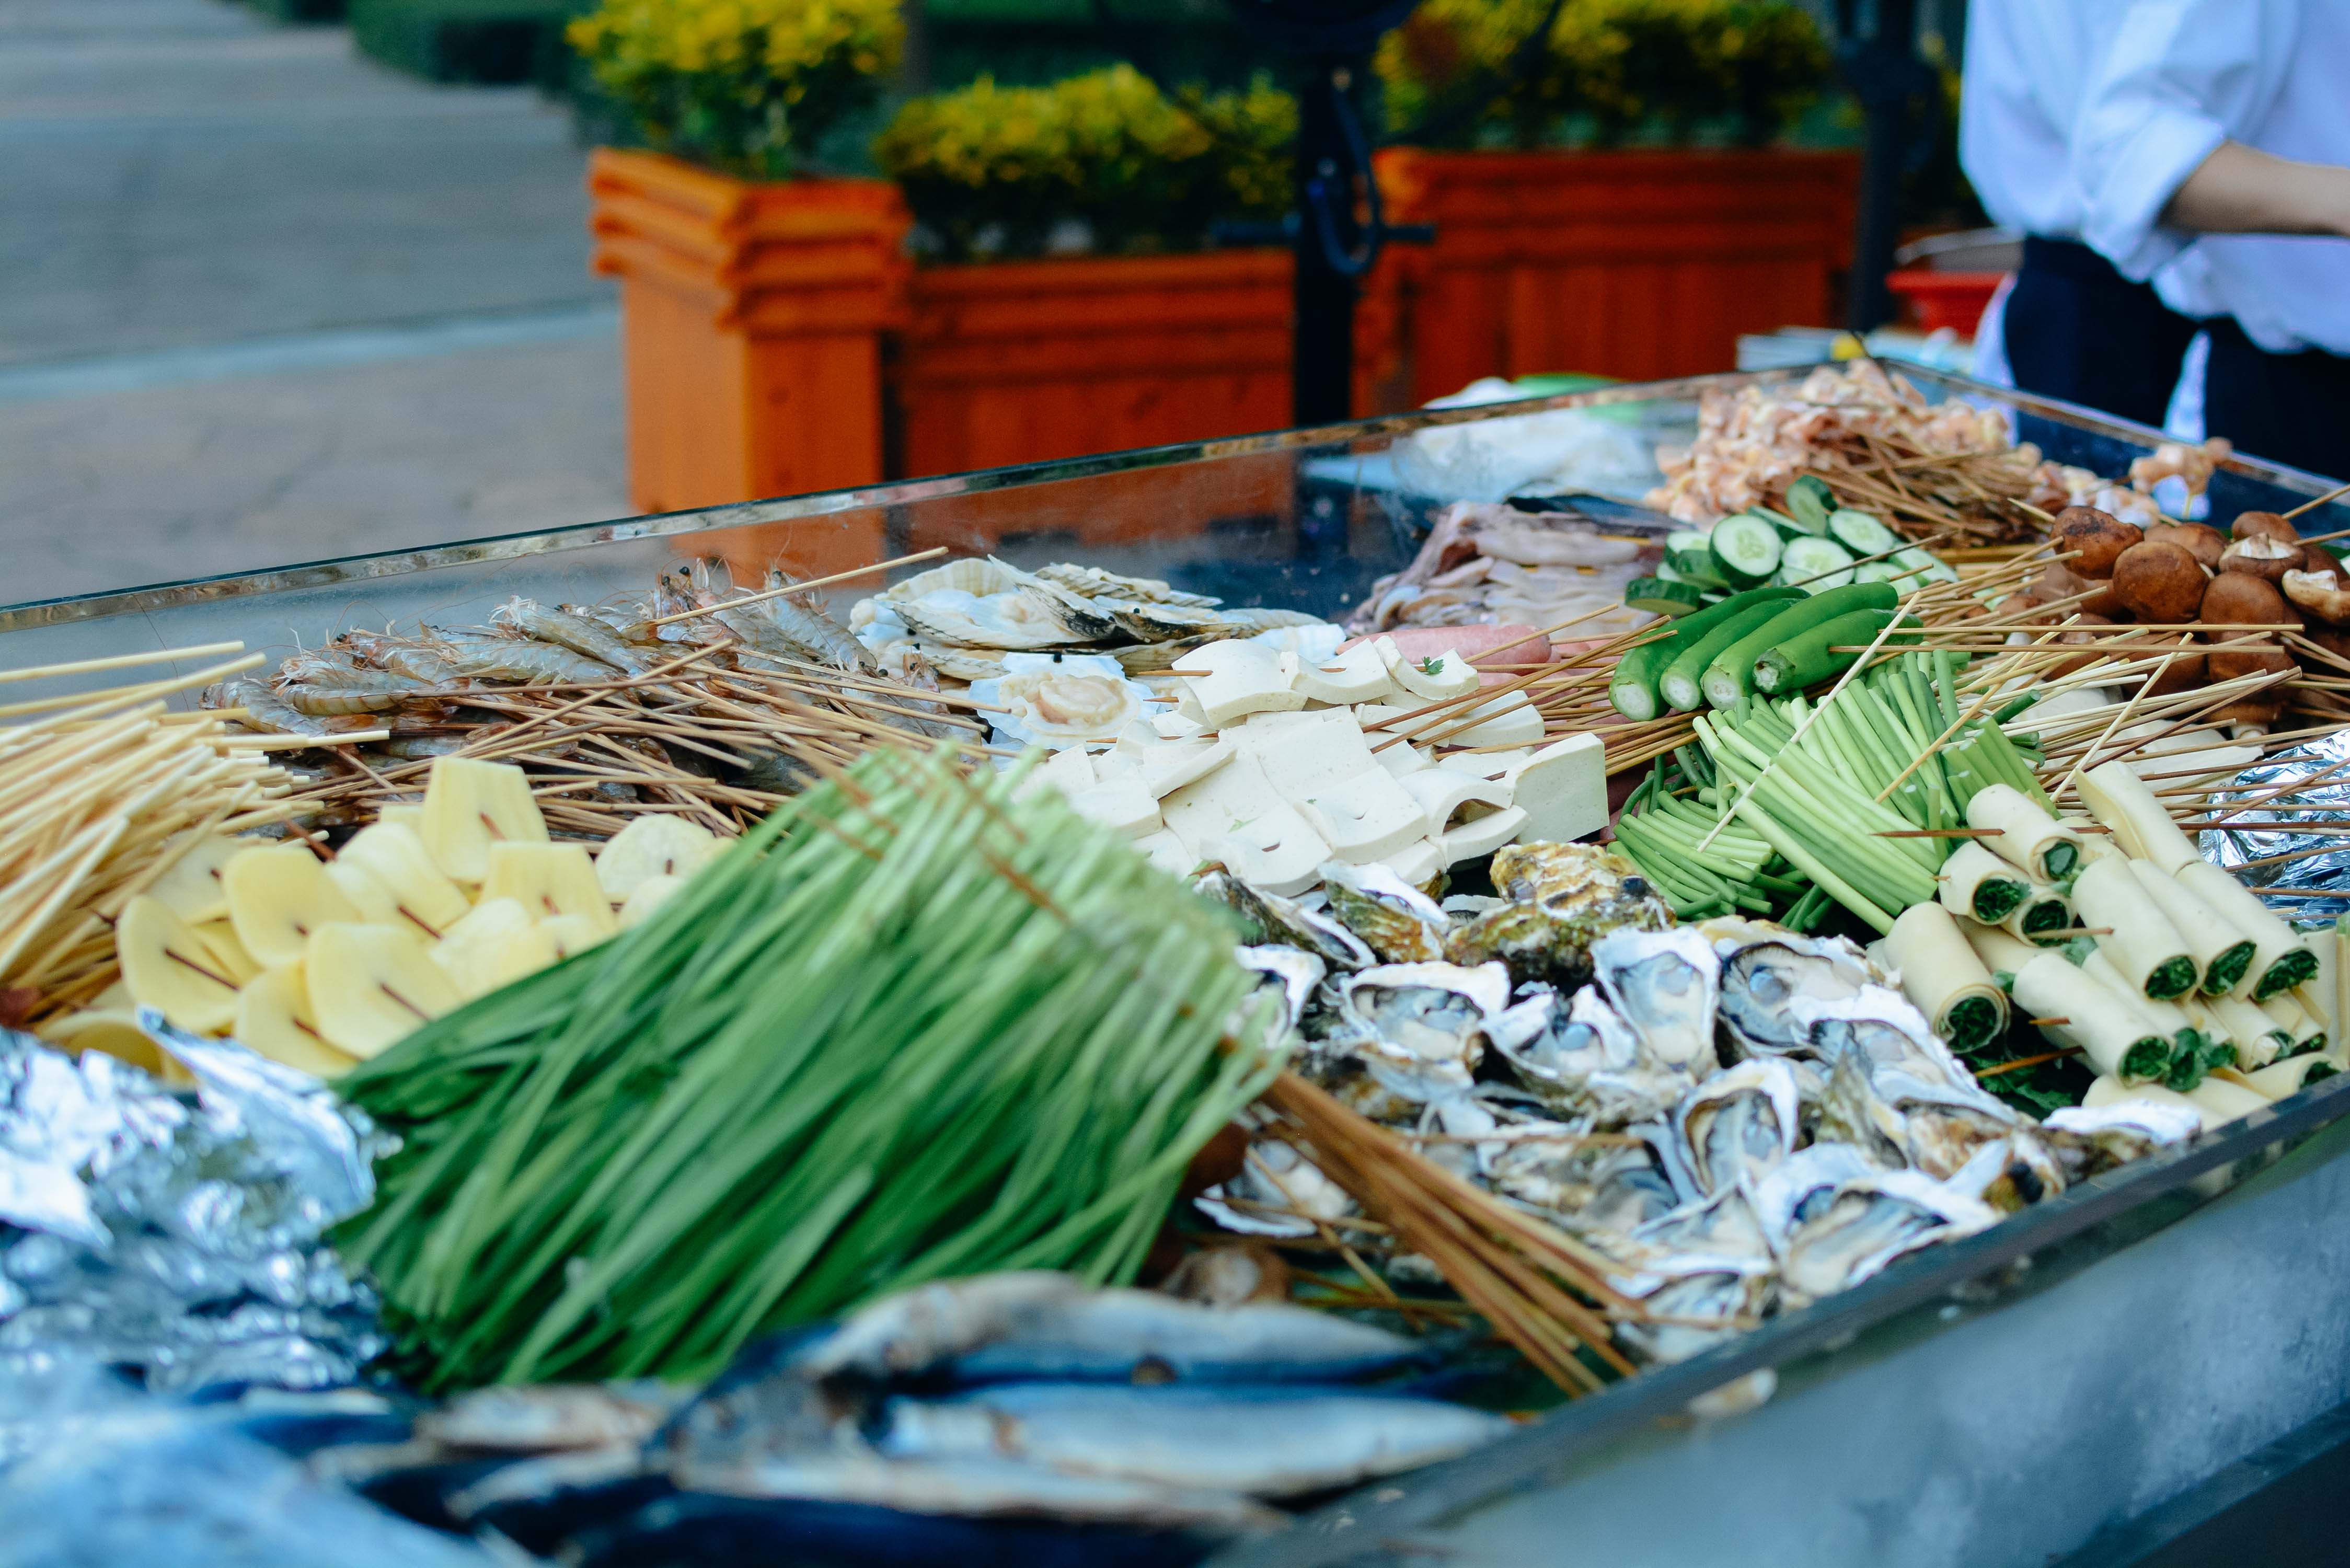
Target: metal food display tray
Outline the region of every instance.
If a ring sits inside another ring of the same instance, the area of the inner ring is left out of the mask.
[[[1776,1318],[1735,1341],[1552,1411],[1494,1448],[1338,1499],[1287,1532],[1228,1549],[1222,1564],[1620,1563],[1999,1565],[2048,1563],[2350,1399],[2350,1077],[2338,1077],[2178,1149],[2090,1180],[1973,1237],[1914,1255],[1852,1291]],[[1634,385],[515,535],[0,607],[0,669],[233,640],[279,655],[350,627],[417,621],[478,625],[510,595],[577,603],[650,586],[659,569],[694,554],[830,572],[941,545],[1032,564],[1070,558],[1253,603],[1340,614],[1380,575],[1406,565],[1442,497],[1411,493],[1389,452],[1421,431],[1578,408],[1648,439],[1689,439],[1700,395],[1801,375],[1762,370]],[[1904,368],[1927,393],[1997,404],[2048,457],[2116,476],[2160,434],[2060,403]],[[2284,509],[2330,487],[2315,476],[2239,458],[2213,480],[2216,510]],[[1776,1378],[1776,1394],[1743,1414],[1692,1416],[1690,1400],[1756,1374]],[[1561,487],[1638,502],[1621,472]],[[2335,504],[2303,518],[2309,534],[2350,525],[2350,509]],[[879,577],[834,590],[847,599],[879,587]]]

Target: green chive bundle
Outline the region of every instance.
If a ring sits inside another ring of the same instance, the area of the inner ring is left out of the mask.
[[[342,1080],[343,1092],[405,1141],[379,1168],[378,1203],[346,1227],[340,1243],[378,1278],[412,1376],[427,1387],[653,1375],[690,1379],[713,1372],[751,1337],[931,1280],[1000,1269],[1067,1269],[1101,1282],[1131,1278],[1156,1234],[1191,1156],[1264,1085],[1277,1064],[1223,1040],[1226,1020],[1251,990],[1228,919],[1042,789],[1014,800],[1010,777],[969,779],[941,753],[878,753],[780,809],[639,929],[435,1022]]]

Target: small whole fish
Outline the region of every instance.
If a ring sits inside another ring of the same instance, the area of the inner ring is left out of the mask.
[[[1513,1426],[1505,1417],[1441,1401],[1326,1390],[1010,1383],[945,1399],[891,1398],[885,1406],[878,1449],[891,1458],[941,1459],[993,1457],[1015,1459],[1066,1474],[1110,1477],[1174,1488],[1279,1498],[1344,1486],[1457,1456],[1504,1436]]]
[[[1126,1382],[1142,1375],[1177,1382],[1234,1383],[1338,1382],[1392,1370],[1423,1358],[1425,1348],[1403,1335],[1308,1309],[1273,1303],[1215,1309],[1143,1289],[1096,1289],[1064,1274],[1012,1272],[923,1287],[875,1304],[849,1319],[802,1363],[805,1374],[941,1372],[967,1383],[1024,1378]]]

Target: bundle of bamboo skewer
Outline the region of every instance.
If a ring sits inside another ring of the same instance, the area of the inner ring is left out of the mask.
[[[93,998],[117,977],[113,922],[129,901],[170,870],[187,849],[205,836],[237,832],[283,819],[291,779],[267,759],[269,741],[234,732],[224,711],[167,711],[165,699],[261,663],[254,654],[175,676],[107,690],[35,699],[0,705],[0,988],[8,992],[7,1020],[20,1025],[71,1010]],[[0,683],[78,680],[107,671],[243,651],[233,642],[0,671]]]
[[[1637,1368],[1611,1341],[1610,1322],[1646,1316],[1639,1303],[1607,1283],[1607,1260],[1565,1232],[1480,1189],[1417,1153],[1405,1141],[1355,1112],[1293,1072],[1284,1072],[1266,1091],[1259,1105],[1275,1116],[1269,1132],[1290,1144],[1359,1201],[1374,1222],[1403,1247],[1428,1259],[1463,1300],[1569,1397],[1596,1390]]]

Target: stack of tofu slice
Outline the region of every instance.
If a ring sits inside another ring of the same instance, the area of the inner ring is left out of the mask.
[[[1106,753],[1064,749],[1037,768],[1031,787],[1057,787],[1079,813],[1132,839],[1163,868],[1183,875],[1211,861],[1264,890],[1293,896],[1318,885],[1326,862],[1385,866],[1412,886],[1514,840],[1568,841],[1596,832],[1607,822],[1606,761],[1600,738],[1584,732],[1544,744],[1542,715],[1519,689],[1477,703],[1478,672],[1457,653],[1412,661],[1382,637],[1315,662],[1256,641],[1217,641],[1189,652],[1172,668],[1182,688],[1175,709],[1132,724]]]

